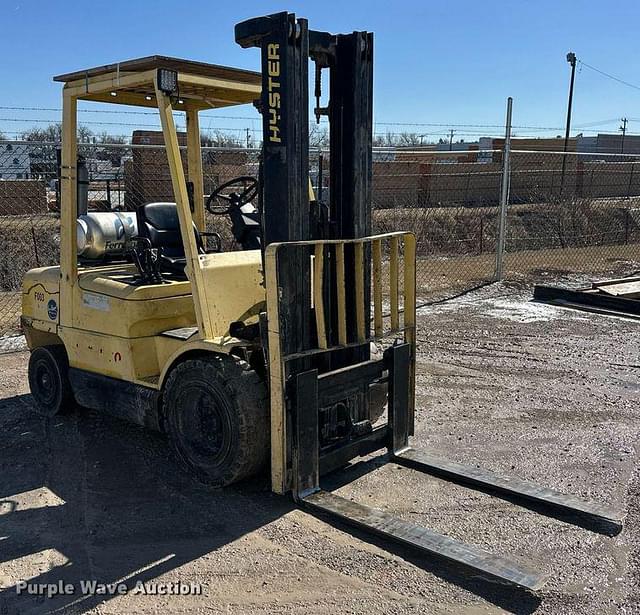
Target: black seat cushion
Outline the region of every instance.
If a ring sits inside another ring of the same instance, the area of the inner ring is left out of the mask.
[[[137,210],[138,236],[148,238],[153,248],[158,248],[160,253],[161,268],[174,272],[183,272],[186,262],[184,248],[180,231],[178,212],[176,204],[171,202],[152,202],[141,206]],[[203,242],[195,224],[193,224],[197,247],[199,252],[204,253]]]

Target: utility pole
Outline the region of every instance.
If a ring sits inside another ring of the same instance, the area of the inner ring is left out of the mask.
[[[563,152],[564,151],[562,166],[561,185],[561,192],[564,186],[564,182],[566,166],[566,153],[568,149],[568,145],[570,133],[570,129],[572,108],[576,61],[575,53],[569,52],[566,56],[567,61],[571,66],[571,70],[570,85],[568,103],[565,135]]]
[[[621,153],[624,154],[624,144],[627,126],[628,120],[625,116],[624,118],[621,118],[622,125],[618,129],[622,131],[621,150]]]
[[[248,127],[244,130],[246,130],[246,148],[249,149],[250,149],[251,145],[250,128]]]
[[[450,128],[449,148],[449,151],[453,150],[452,149],[452,145],[454,133],[454,130]]]
[[[507,106],[505,128],[505,136],[503,154],[503,161],[500,196],[500,207],[498,237],[496,251],[496,257],[494,281],[500,281],[503,277],[503,263],[505,247],[505,243],[507,212],[509,200],[510,180],[510,162],[511,140],[512,112],[512,97],[508,97],[507,102]]]

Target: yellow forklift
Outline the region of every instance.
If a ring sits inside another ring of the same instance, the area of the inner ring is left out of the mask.
[[[321,477],[364,455],[386,448],[392,461],[429,473],[582,517],[609,534],[620,530],[623,517],[617,511],[514,478],[446,461],[408,447],[414,424],[415,374],[415,237],[406,231],[371,236],[373,34],[364,31],[337,35],[309,30],[307,20],[283,12],[238,23],[235,34],[240,46],[260,48],[261,73],[156,56],[55,76],[63,85],[63,133],[61,171],[61,265],[30,270],[24,278],[22,326],[30,348],[29,383],[40,413],[49,417],[78,406],[105,411],[166,434],[179,461],[202,482],[222,487],[270,468],[272,491],[291,494],[300,506],[472,569],[477,574],[532,590],[543,586],[545,575],[520,564],[320,489]],[[158,108],[175,201],[145,203],[132,212],[87,212],[85,195],[78,191],[77,100]],[[204,195],[198,114],[202,110],[253,102],[262,116],[263,138],[259,176],[235,178]],[[315,62],[315,117],[327,116],[330,130],[330,194],[328,203],[317,202],[310,188],[308,150],[308,60]],[[240,250],[224,252],[216,232],[206,232],[208,216],[228,216]],[[177,110],[187,113],[186,175],[173,116]],[[329,103],[321,107],[322,70],[329,70]]]

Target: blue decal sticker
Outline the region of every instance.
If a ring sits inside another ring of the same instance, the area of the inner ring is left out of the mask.
[[[57,304],[55,300],[52,299],[48,302],[47,307],[47,311],[48,315],[51,320],[57,320],[58,308]]]

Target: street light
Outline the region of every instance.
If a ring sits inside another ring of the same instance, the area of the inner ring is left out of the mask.
[[[564,188],[564,183],[566,164],[566,154],[568,146],[570,131],[571,117],[573,96],[575,73],[576,63],[577,61],[575,53],[569,52],[566,56],[566,60],[571,66],[571,70],[570,85],[568,103],[565,135],[563,152],[564,151],[562,167],[561,186],[561,190]]]

